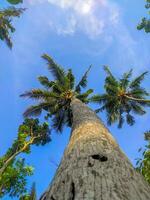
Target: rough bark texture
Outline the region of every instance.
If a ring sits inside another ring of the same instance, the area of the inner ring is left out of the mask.
[[[150,200],[150,188],[143,178],[139,173],[135,171],[128,159],[123,152],[122,152],[112,136],[109,132],[101,122],[94,112],[85,105],[75,98],[72,102],[73,120],[73,125],[71,138],[67,148],[66,149],[62,160],[54,178],[50,186],[40,199],[43,200]]]

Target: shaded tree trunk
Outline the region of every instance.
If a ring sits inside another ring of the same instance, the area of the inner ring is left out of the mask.
[[[125,155],[120,149],[118,145],[106,127],[102,123],[95,113],[83,103],[76,99],[73,99],[72,102],[73,121],[72,134],[68,145],[65,151],[64,155],[53,180],[47,191],[43,195],[40,200],[150,200],[150,189],[149,185],[145,182],[144,178],[137,172],[136,172],[128,159]]]

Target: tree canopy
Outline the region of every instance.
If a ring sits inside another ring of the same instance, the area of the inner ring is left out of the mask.
[[[92,89],[82,92],[81,90],[86,88],[87,84],[87,76],[91,66],[88,69],[77,84],[75,84],[75,78],[73,74],[71,68],[66,71],[60,66],[54,62],[52,58],[46,54],[45,54],[41,57],[47,62],[48,68],[48,69],[53,76],[55,80],[50,80],[46,77],[41,75],[38,79],[44,88],[45,89],[33,89],[22,94],[21,97],[27,97],[31,99],[34,99],[38,101],[38,104],[32,106],[27,109],[24,113],[24,117],[34,116],[38,116],[40,115],[42,111],[46,111],[47,115],[46,118],[47,120],[50,116],[52,120],[52,128],[56,130],[61,132],[65,124],[69,126],[69,128],[72,124],[72,114],[70,106],[71,101],[73,97],[75,97],[79,99],[84,103],[88,103],[89,101],[88,97],[93,91]]]
[[[147,143],[145,146],[145,148],[142,153],[142,158],[138,159],[137,164],[137,169],[144,177],[147,182],[148,180],[149,185],[150,183],[150,131],[147,131],[145,134],[145,139]],[[142,149],[141,147],[139,151],[142,151]]]
[[[0,159],[0,197],[2,197],[7,194],[13,197],[13,196],[17,196],[17,197],[27,192],[27,187],[26,189],[27,181],[27,176],[29,176],[33,174],[33,169],[31,166],[25,165],[25,159],[19,158],[18,159],[18,154],[20,157],[20,154],[24,153],[28,154],[31,153],[31,146],[34,145],[44,145],[49,142],[51,141],[50,135],[50,131],[47,123],[40,124],[38,119],[25,119],[23,123],[19,126],[18,131],[18,135],[17,139],[13,142],[12,146],[8,149],[4,156],[3,155]]]
[[[146,33],[149,33],[150,31],[150,20],[148,16],[148,18],[144,17],[143,17],[140,23],[138,24],[137,29],[140,30],[144,29]],[[150,9],[149,11],[150,7],[150,0],[146,0],[146,4],[145,7],[148,11],[148,15],[150,15]]]
[[[149,95],[145,88],[142,87],[141,84],[148,72],[145,72],[140,75],[132,80],[131,81],[132,71],[131,69],[129,72],[123,74],[122,78],[120,79],[115,78],[113,74],[111,72],[108,66],[104,66],[104,69],[107,75],[105,81],[105,86],[104,84],[105,92],[105,93],[101,95],[94,95],[91,99],[93,102],[98,103],[103,106],[96,110],[96,112],[98,112],[106,110],[107,116],[107,122],[110,126],[113,123],[118,122],[118,127],[121,128],[126,119],[127,124],[132,125],[136,122],[135,121],[133,114],[140,115],[144,115],[147,111],[143,108],[150,106],[150,100],[146,100]]]
[[[14,33],[15,31],[15,29],[12,23],[13,18],[20,17],[21,13],[22,14],[24,10],[25,9],[19,8],[10,7],[6,9],[0,9],[0,40],[5,41],[9,48],[12,48],[11,33]]]

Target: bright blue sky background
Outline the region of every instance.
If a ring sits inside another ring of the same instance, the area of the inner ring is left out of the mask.
[[[17,133],[17,128],[23,119],[22,114],[25,109],[32,102],[20,98],[19,95],[26,90],[40,86],[36,78],[40,75],[47,75],[51,77],[46,68],[45,62],[41,58],[42,53],[48,53],[60,64],[66,68],[71,67],[78,80],[91,63],[93,66],[89,78],[89,87],[95,89],[95,93],[99,92],[103,92],[103,83],[105,76],[102,67],[104,64],[110,66],[114,74],[118,76],[133,67],[135,76],[142,72],[150,69],[149,49],[150,43],[150,35],[136,30],[136,26],[142,17],[146,15],[146,11],[144,7],[144,0],[134,0],[130,1],[126,0],[24,0],[25,4],[20,6],[28,8],[19,21],[18,19],[14,22],[16,29],[13,39],[14,46],[11,52],[4,43],[0,42],[0,64],[1,68],[0,79],[0,89],[1,93],[0,104],[0,136],[1,140],[0,151],[0,156],[10,147]],[[44,147],[33,147],[31,155],[27,157],[27,163],[35,166],[35,173],[29,180],[29,187],[35,180],[39,197],[45,191],[51,181],[56,169],[55,163],[59,164],[61,158],[65,147],[68,141],[70,130],[65,128],[63,135],[58,135],[52,132],[52,142]],[[125,126],[120,131],[115,124],[110,129],[113,135],[116,139],[133,164],[135,164],[135,158],[139,157],[138,149],[144,145],[143,132],[150,128],[149,123],[150,119],[149,112],[144,116],[136,118],[137,123],[132,127]],[[149,89],[150,82],[149,75],[145,81],[144,86]],[[105,114],[99,114],[105,123]],[[7,6],[0,0],[0,6]],[[10,199],[9,197],[5,197],[4,200]]]

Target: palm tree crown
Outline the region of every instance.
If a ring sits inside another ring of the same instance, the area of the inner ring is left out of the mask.
[[[17,9],[13,7],[10,7],[10,8],[2,10],[0,10],[0,40],[5,41],[9,48],[12,48],[12,42],[10,37],[10,33],[12,33],[16,30],[15,29],[12,24],[12,18],[16,17],[20,17],[21,13],[25,10],[23,9]]]
[[[41,57],[47,62],[49,71],[51,72],[55,80],[51,81],[45,76],[42,76],[38,77],[39,82],[44,86],[44,89],[35,89],[28,91],[21,95],[21,97],[28,97],[33,99],[38,100],[38,104],[32,106],[27,109],[24,113],[24,117],[35,116],[39,116],[43,110],[47,112],[46,118],[47,118],[51,117],[52,121],[52,127],[58,131],[62,132],[63,125],[66,125],[65,124],[70,127],[72,124],[72,114],[70,104],[72,99],[75,97],[79,99],[84,103],[88,103],[89,101],[88,97],[93,91],[94,90],[90,89],[82,93],[81,94],[81,89],[86,87],[87,85],[87,76],[91,66],[90,66],[81,79],[77,85],[75,85],[75,78],[70,68],[68,71],[64,71],[64,69],[55,63],[51,57],[46,54],[45,54]]]
[[[132,71],[131,69],[128,73],[124,73],[122,78],[120,79],[116,79],[112,74],[109,68],[110,67],[104,66],[104,70],[105,70],[107,74],[104,87],[106,91],[106,93],[101,95],[96,95],[91,98],[92,101],[98,103],[102,104],[102,107],[96,110],[97,112],[101,111],[106,110],[107,114],[107,121],[110,126],[113,122],[118,122],[118,127],[121,128],[126,119],[126,122],[130,125],[134,125],[135,121],[133,114],[143,115],[147,112],[144,109],[145,106],[150,106],[150,101],[145,98],[150,95],[149,94],[145,89],[141,87],[141,82],[144,80],[145,76],[148,72],[145,72],[131,81],[130,79],[132,75]]]

